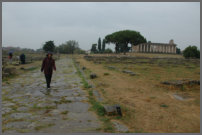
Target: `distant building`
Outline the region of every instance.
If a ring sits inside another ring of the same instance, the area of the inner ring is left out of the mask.
[[[86,53],[89,54],[91,53],[91,50],[87,50]]]
[[[169,40],[171,41],[168,44],[164,43],[151,43],[151,42],[139,44],[137,45],[132,45],[132,52],[136,52],[149,53],[169,53],[176,54],[176,46],[178,45],[174,44],[174,41],[173,40]]]

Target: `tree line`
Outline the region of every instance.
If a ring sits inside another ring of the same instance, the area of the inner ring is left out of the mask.
[[[62,45],[56,46],[54,42],[55,41],[50,41],[52,40],[45,42],[45,43],[42,48],[45,52],[49,52],[47,51],[56,53],[69,54],[83,54],[86,52],[80,48],[79,47],[79,43],[77,41],[73,40],[65,41],[67,42],[60,44]]]
[[[98,50],[97,48],[97,44],[92,44],[91,51],[91,52],[95,53],[99,53],[112,52],[112,50],[110,49],[105,50],[105,45],[106,43],[109,44],[111,43],[115,45],[115,52],[118,53],[124,53],[124,54],[130,50],[132,48],[128,47],[128,44],[136,45],[141,43],[145,43],[147,42],[146,38],[142,36],[139,32],[130,30],[123,30],[121,31],[115,32],[111,34],[105,36],[105,38],[103,40],[104,47],[103,45],[101,49],[101,40],[99,37],[98,44]]]

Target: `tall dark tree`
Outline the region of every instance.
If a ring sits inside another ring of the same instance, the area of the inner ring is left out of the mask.
[[[99,53],[102,51],[101,46],[101,38],[99,38],[98,41],[98,49]]]
[[[103,39],[102,44],[102,52],[106,51],[105,50],[106,42],[105,44],[105,39]]]
[[[176,54],[181,54],[181,52],[180,48],[176,47]]]
[[[97,53],[98,52],[97,48],[97,44],[92,44],[91,53]]]
[[[128,45],[129,43],[133,45],[136,45],[141,43],[145,43],[147,42],[146,38],[143,37],[139,32],[130,30],[125,30],[121,31],[115,32],[106,36],[105,35],[106,43],[112,43],[116,45],[116,47],[117,49],[119,45],[119,49],[121,45],[122,46],[124,54],[125,54],[128,49]]]
[[[46,52],[51,51],[49,52],[54,52],[55,46],[54,41],[47,41],[43,46],[43,50]]]
[[[120,46],[117,42],[115,45],[115,52],[118,53],[120,52]]]

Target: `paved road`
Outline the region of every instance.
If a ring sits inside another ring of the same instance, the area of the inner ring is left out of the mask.
[[[81,89],[82,84],[81,80],[77,74],[71,58],[65,58],[57,61],[56,62],[57,71],[53,73],[52,81],[51,85],[52,87],[49,93],[46,89],[44,74],[40,72],[40,69],[35,70],[27,73],[16,78],[9,80],[9,83],[3,83],[2,90],[2,128],[5,133],[24,132],[33,133],[39,132],[48,133],[62,133],[85,132],[99,132],[95,129],[99,129],[101,125],[96,116],[93,112],[89,111],[90,106],[88,102],[88,95],[86,91]]]

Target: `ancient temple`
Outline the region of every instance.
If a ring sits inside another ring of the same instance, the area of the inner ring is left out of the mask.
[[[149,53],[171,53],[176,54],[176,43],[175,45],[173,40],[169,40],[171,41],[168,44],[164,43],[151,43],[151,42],[139,44],[137,45],[132,45],[132,52],[136,52]]]

